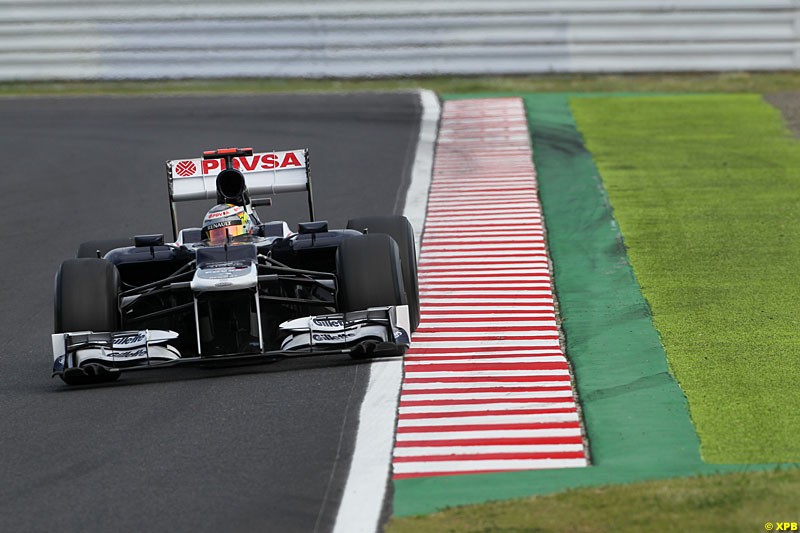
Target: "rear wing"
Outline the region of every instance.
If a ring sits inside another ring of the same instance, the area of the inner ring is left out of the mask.
[[[206,152],[202,158],[169,160],[166,164],[170,205],[174,236],[177,240],[178,228],[175,202],[211,199],[217,199],[216,181],[217,175],[226,168],[226,161],[233,161],[233,166],[244,175],[246,186],[250,196],[255,199],[260,196],[291,192],[308,192],[309,218],[314,221],[314,214],[308,149],[301,149],[288,151],[253,153],[251,149],[223,149],[210,152]]]

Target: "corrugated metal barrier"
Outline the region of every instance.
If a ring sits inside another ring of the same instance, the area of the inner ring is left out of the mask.
[[[800,69],[800,0],[492,0],[358,0],[271,2],[240,0],[226,3],[215,0],[0,0],[0,80],[268,77],[375,77],[450,74],[499,74],[506,73],[773,70]]]

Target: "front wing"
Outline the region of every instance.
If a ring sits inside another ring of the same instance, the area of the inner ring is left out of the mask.
[[[52,376],[63,376],[67,374],[89,375],[180,366],[230,362],[263,362],[290,357],[350,354],[356,357],[374,357],[403,355],[410,344],[410,331],[408,306],[370,308],[364,311],[304,317],[282,323],[278,328],[286,335],[279,350],[195,357],[183,357],[170,342],[179,337],[175,331],[153,330],[110,332],[74,332],[52,334],[54,366]]]

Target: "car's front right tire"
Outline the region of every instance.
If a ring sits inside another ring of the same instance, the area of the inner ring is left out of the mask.
[[[119,274],[115,265],[103,259],[82,258],[65,260],[61,265],[55,278],[54,327],[55,333],[86,331],[101,332],[112,332],[120,329],[120,316],[118,303],[120,282]],[[119,372],[103,373],[88,375],[69,373],[62,375],[62,380],[71,385],[87,384],[113,381],[119,377]]]

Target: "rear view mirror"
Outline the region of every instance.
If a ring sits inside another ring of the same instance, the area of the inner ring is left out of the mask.
[[[164,234],[150,234],[148,235],[138,235],[134,237],[134,243],[136,247],[145,247],[160,246],[164,244]]]

